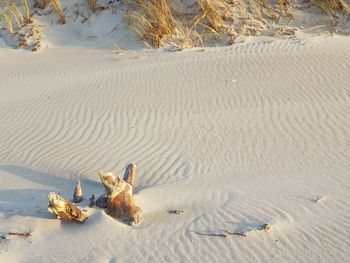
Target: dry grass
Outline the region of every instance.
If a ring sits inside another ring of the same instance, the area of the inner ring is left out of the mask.
[[[201,14],[199,16],[203,21],[205,25],[214,30],[217,32],[223,27],[223,20],[219,10],[221,8],[227,8],[227,6],[225,2],[221,0],[197,0],[198,5],[200,9]]]
[[[18,26],[18,28],[21,28],[26,23],[25,19],[22,14],[18,6],[13,2],[12,1],[9,5],[9,12],[11,13],[12,17],[13,18],[14,18]]]
[[[209,43],[213,40],[220,44],[229,44],[234,43],[237,36],[252,36],[267,35],[281,37],[295,35],[297,28],[290,26],[289,22],[293,17],[290,12],[294,6],[295,1],[287,0],[193,0],[193,5],[189,8],[180,0],[123,0],[126,7],[124,12],[128,25],[147,46],[158,47],[170,46],[176,49],[182,49],[194,47]],[[8,0],[7,11],[2,15],[11,34],[16,33],[16,27],[20,28],[24,25],[31,22],[31,13],[27,0],[15,0],[22,3],[22,9],[12,0]],[[350,0],[309,0],[304,2],[320,8],[331,17],[333,22],[344,15],[350,15]],[[36,0],[35,4],[44,6],[48,1],[55,11],[61,24],[66,24],[65,13],[60,0]],[[100,8],[95,0],[85,0],[87,7],[95,14]]]
[[[346,15],[350,14],[350,3],[347,2],[343,0],[314,0],[313,3],[321,8],[325,13],[331,17],[333,17],[339,15]]]
[[[24,14],[22,14],[22,12],[20,8],[16,3],[12,1],[8,1],[6,7],[3,7],[7,9],[3,14],[8,30],[12,35],[16,32],[14,27],[13,25],[13,21],[15,21],[17,25],[17,29],[19,29],[27,24],[32,23],[31,14],[29,6],[27,0],[21,0],[22,6],[22,8],[24,12]]]
[[[98,10],[97,0],[86,0],[86,3],[88,7],[91,11],[92,13],[96,13]]]
[[[50,0],[50,3],[55,11],[58,17],[60,25],[61,24],[65,24],[66,22],[66,20],[64,10],[63,8],[60,0]]]
[[[49,0],[36,0],[34,6],[35,7],[40,9],[44,9],[48,6],[46,5],[51,1]]]
[[[14,34],[14,30],[12,22],[12,16],[10,12],[6,12],[2,14],[4,15],[3,16],[7,26],[7,28],[10,33],[11,34],[13,35]]]
[[[165,45],[170,46],[175,49],[183,49],[203,45],[203,39],[207,34],[217,35],[220,30],[224,27],[222,16],[218,10],[227,6],[223,0],[197,0],[198,8],[198,13],[189,15],[184,15],[177,7],[174,11],[174,2],[171,6],[168,0],[141,0],[128,6],[128,11],[125,12],[130,28],[149,46],[160,47]]]
[[[265,0],[195,0],[195,11],[182,13],[179,0],[173,0],[170,4],[168,0],[140,0],[128,5],[126,15],[130,28],[143,40],[149,45],[156,47],[161,47],[168,43],[171,45],[178,44],[180,49],[195,46],[202,45],[204,41],[215,39],[233,39],[239,35],[247,36],[252,35],[262,35],[266,30],[271,28],[271,23],[276,22],[280,17],[280,13],[267,5]],[[287,4],[281,1],[278,3],[282,6]]]
[[[24,10],[26,21],[27,23],[31,21],[31,15],[30,8],[29,8],[27,0],[21,0],[23,10]]]
[[[177,26],[174,19],[168,0],[147,0],[145,1],[139,1],[130,5],[131,9],[125,13],[130,27],[139,37],[143,41],[152,45],[158,47],[162,46],[164,37],[173,36],[177,34]]]

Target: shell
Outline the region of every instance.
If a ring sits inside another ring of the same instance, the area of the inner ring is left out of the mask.
[[[61,219],[67,221],[75,220],[76,221],[83,223],[88,217],[84,214],[82,210],[75,206],[73,203],[57,194],[58,193],[50,192],[48,196],[49,205],[48,207],[48,211],[55,214]]]

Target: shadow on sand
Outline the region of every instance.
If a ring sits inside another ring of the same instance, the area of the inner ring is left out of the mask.
[[[74,191],[76,180],[63,178],[55,176],[38,171],[18,166],[13,166],[9,165],[7,166],[0,166],[0,173],[2,172],[9,173],[25,180],[41,186],[36,189],[32,185],[30,189],[10,189],[0,190],[0,213],[5,217],[9,217],[17,215],[20,216],[28,216],[42,218],[54,218],[56,217],[47,211],[48,202],[47,197],[49,192],[56,192],[66,198],[71,199]],[[100,183],[89,180],[82,179],[81,183],[85,199],[81,205],[82,206],[87,206],[89,197],[93,194],[99,193],[103,191],[103,187]]]

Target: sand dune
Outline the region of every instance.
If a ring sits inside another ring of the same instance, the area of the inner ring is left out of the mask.
[[[349,192],[350,140],[349,39],[344,37],[239,44],[231,47],[199,49],[180,53],[141,52],[138,59],[127,56],[118,56],[102,51],[73,51],[61,49],[46,50],[37,54],[10,52],[2,53],[0,60],[0,177],[0,233],[32,231],[32,237],[0,240],[0,262],[7,262],[214,262],[231,260],[235,262],[346,262],[350,260],[350,196]],[[88,208],[88,196],[104,192],[96,172],[112,170],[122,174],[128,162],[135,162],[138,166],[136,201],[145,210],[142,224],[133,228],[115,220],[99,209]],[[67,197],[72,197],[75,181],[80,178],[86,199],[80,207],[87,207],[90,217],[84,225],[61,222],[47,212],[47,192],[56,191]],[[269,231],[251,231],[245,237],[233,236],[222,238],[195,234],[222,230],[239,231],[252,229],[264,223],[272,225]],[[180,215],[167,214],[168,209],[180,209],[186,211]]]

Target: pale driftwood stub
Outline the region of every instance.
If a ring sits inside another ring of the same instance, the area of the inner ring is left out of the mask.
[[[83,201],[83,194],[82,192],[80,180],[78,180],[77,184],[74,191],[73,200],[74,203],[79,203]]]

